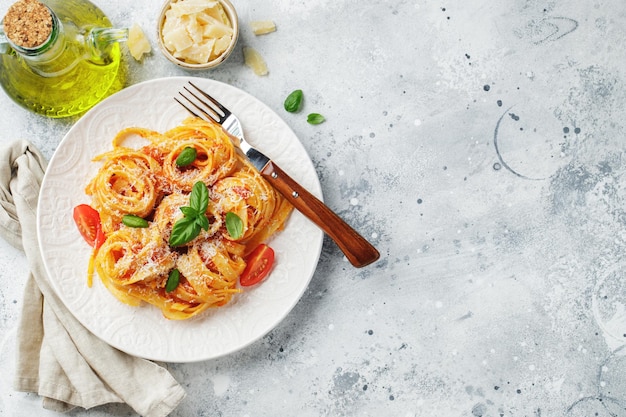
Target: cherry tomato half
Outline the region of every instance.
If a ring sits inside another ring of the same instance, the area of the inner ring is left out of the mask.
[[[80,204],[73,209],[73,218],[80,233],[86,242],[93,248],[98,249],[104,242],[106,238],[102,229],[99,213],[89,205],[85,204]]]
[[[240,278],[240,286],[250,286],[258,283],[266,277],[271,269],[274,261],[274,253],[273,249],[265,244],[259,244],[254,250],[246,259],[247,265]]]

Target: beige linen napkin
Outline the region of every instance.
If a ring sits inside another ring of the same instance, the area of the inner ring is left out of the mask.
[[[38,196],[47,161],[28,141],[19,141],[0,150],[0,235],[14,246],[24,250],[30,269],[25,288],[22,316],[18,330],[17,362],[14,388],[19,391],[38,393],[43,399],[43,407],[58,411],[67,411],[78,406],[86,409],[111,402],[125,402],[142,416],[151,417],[167,416],[187,394],[167,370],[150,361],[128,355],[110,346],[84,328],[67,309],[52,288],[44,268],[37,240],[36,215]]]

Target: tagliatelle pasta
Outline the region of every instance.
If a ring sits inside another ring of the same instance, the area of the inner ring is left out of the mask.
[[[238,279],[246,266],[246,256],[284,226],[293,207],[265,181],[218,125],[196,118],[188,118],[180,125],[164,133],[136,127],[121,130],[113,140],[113,149],[93,159],[103,164],[85,188],[86,194],[92,197],[91,206],[99,212],[106,239],[94,256],[95,270],[107,289],[119,300],[131,306],[138,306],[144,301],[161,309],[165,317],[172,319],[188,319],[210,308],[226,305],[239,291]],[[171,248],[169,240],[174,224],[185,216],[180,207],[189,206],[191,189],[200,180],[209,190],[209,204],[205,214],[210,226],[184,245]],[[226,213],[235,213],[241,221],[243,228],[241,236],[232,237],[226,229]],[[181,167],[175,162],[186,147],[195,149],[196,157],[190,165]],[[138,228],[126,226],[121,220],[130,213],[147,220],[147,227]],[[131,136],[140,136],[147,143],[138,150],[124,145]],[[178,285],[171,291],[166,290],[168,278],[174,269],[180,274]]]
[[[134,214],[140,217],[146,216],[153,210],[159,196],[159,187],[156,179],[161,175],[161,165],[149,155],[142,152],[120,147],[116,147],[113,151],[99,156],[94,160],[104,160],[105,162],[98,174],[87,187],[86,192],[93,197],[92,205],[99,210],[104,232],[109,233],[116,229],[116,225],[120,223],[123,214]]]

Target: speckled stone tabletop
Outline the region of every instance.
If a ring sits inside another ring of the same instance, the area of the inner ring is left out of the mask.
[[[217,70],[189,73],[170,64],[156,49],[156,20],[161,4],[153,0],[95,1],[118,27],[139,23],[150,37],[154,52],[139,64],[128,58],[128,85],[159,77],[190,74],[222,81],[252,94],[279,114],[296,133],[312,159],[322,186],[325,202],[378,247],[382,259],[365,269],[353,269],[330,239],[325,239],[319,264],[307,291],[286,319],[259,341],[232,355],[200,363],[166,365],[189,394],[172,416],[513,416],[626,416],[626,264],[626,159],[624,155],[626,108],[626,4],[621,0],[568,1],[538,0],[475,1],[233,0],[243,26],[236,52]],[[27,265],[23,254],[0,240],[0,369],[0,416],[55,416],[41,408],[40,398],[11,391],[14,341]],[[75,119],[50,120],[30,113],[0,94],[0,142],[5,145],[18,138],[30,139],[49,159]],[[294,88],[305,91],[305,112],[320,112],[328,120],[319,126],[308,125],[303,115],[284,112],[282,102]],[[260,78],[243,64],[242,46],[254,46],[268,62],[269,74]],[[134,416],[125,405],[70,411],[69,416]],[[254,37],[247,23],[266,19],[276,21],[276,33]],[[0,0],[3,15],[11,1]]]

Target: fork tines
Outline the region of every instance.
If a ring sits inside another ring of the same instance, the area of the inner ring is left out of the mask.
[[[185,91],[191,95],[193,99],[189,97],[181,92],[178,93],[188,103],[196,109],[203,115],[210,118],[220,124],[229,116],[230,112],[215,99],[191,82],[188,83],[207,99],[205,100],[185,86],[183,87]],[[205,118],[175,97],[173,98],[190,113],[196,117]]]

